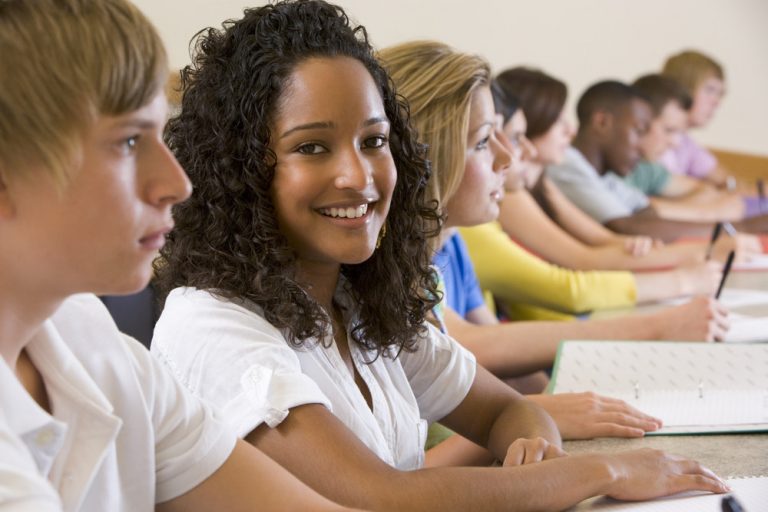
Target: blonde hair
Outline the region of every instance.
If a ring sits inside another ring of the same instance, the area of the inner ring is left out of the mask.
[[[724,70],[720,64],[710,57],[700,52],[693,50],[685,50],[668,58],[664,65],[662,74],[674,79],[684,87],[691,96],[695,95],[696,90],[702,82],[708,78],[714,77],[724,82],[725,78]]]
[[[148,103],[162,88],[168,72],[167,57],[163,44],[155,29],[140,11],[127,0],[0,0],[0,149],[0,172],[20,176],[25,165],[41,165],[59,186],[66,182],[69,170],[81,150],[82,136],[97,115],[118,115],[135,110]]]
[[[427,187],[427,195],[443,209],[445,205],[456,192],[463,177],[466,146],[468,133],[470,102],[473,92],[482,86],[490,84],[490,66],[485,60],[478,56],[458,52],[449,46],[438,42],[428,41],[413,41],[382,50],[378,56],[395,83],[397,93],[405,97],[410,108],[412,119],[420,140],[429,146],[428,155],[432,165],[432,174]]]

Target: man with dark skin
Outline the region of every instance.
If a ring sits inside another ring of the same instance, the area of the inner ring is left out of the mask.
[[[631,86],[615,81],[604,81],[593,85],[582,95],[577,107],[579,128],[564,163],[547,168],[548,175],[570,200],[608,228],[619,233],[648,235],[666,241],[673,241],[681,237],[707,237],[713,232],[713,223],[676,221],[661,218],[642,193],[632,189],[619,178],[629,174],[641,158],[640,139],[648,130],[652,117],[650,105],[640,93]],[[733,223],[737,230],[754,233],[768,233],[768,214]]]

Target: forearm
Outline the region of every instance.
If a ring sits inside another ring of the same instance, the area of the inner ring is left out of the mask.
[[[676,271],[668,271],[664,272],[648,272],[635,274],[637,294],[637,302],[641,303],[655,301],[687,295],[691,295],[697,291],[695,283],[690,282],[685,273]]]
[[[635,271],[677,267],[682,264],[704,261],[706,243],[691,242],[687,243],[668,244],[651,249],[645,256],[635,256],[628,254],[623,246],[617,245],[610,245],[592,249],[596,256],[595,260],[603,270],[626,270]]]
[[[444,510],[448,511],[477,510],[556,511],[563,510],[587,498],[607,492],[617,478],[605,456],[580,455],[546,460],[538,463],[512,467],[496,468],[437,468],[401,474],[395,483],[397,490],[393,494],[386,510]],[[401,490],[408,486],[415,491],[408,490],[406,497]]]
[[[654,238],[658,238],[666,242],[671,242],[683,237],[707,237],[711,235],[713,228],[713,223],[676,221],[661,218],[652,213],[640,213],[627,218],[616,219],[606,222],[606,226],[614,231],[626,234],[650,236]]]
[[[450,333],[463,345],[475,354],[478,363],[500,378],[515,377],[551,367],[554,361],[559,343],[564,340],[573,339],[657,339],[659,334],[658,327],[643,316],[626,316],[608,319],[564,322],[534,321],[504,323],[494,326],[474,326],[458,330],[449,326]]]
[[[768,234],[768,213],[754,217],[749,218],[738,222],[733,223],[737,230],[747,233],[762,234]]]
[[[540,436],[558,447],[562,445],[562,440],[556,425],[550,416],[539,406],[530,400],[523,398],[510,405],[497,417],[490,431],[487,447],[499,460],[504,460],[507,449],[512,442],[519,438],[533,439]]]
[[[267,511],[290,510],[310,510],[322,512],[351,512],[352,509],[333,503],[300,481],[271,459],[243,441],[239,440],[232,454],[223,465],[206,480],[188,492],[174,499],[157,505],[157,512],[225,510],[229,512],[252,511],[255,503],[259,503],[259,509]]]
[[[743,201],[740,197],[733,195],[722,195],[714,199],[703,202],[695,198],[684,198],[672,200],[663,198],[652,198],[651,203],[659,216],[666,219],[695,222],[735,221],[744,218],[745,206]]]

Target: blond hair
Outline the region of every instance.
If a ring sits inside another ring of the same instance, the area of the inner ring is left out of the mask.
[[[68,171],[80,151],[82,135],[98,115],[118,115],[135,110],[148,103],[162,88],[168,72],[166,51],[154,27],[136,7],[126,0],[0,0],[0,149],[0,175],[21,175],[23,166],[40,165],[60,184],[66,182]]]
[[[427,186],[427,195],[443,209],[445,205],[456,192],[463,177],[471,96],[479,87],[490,84],[490,66],[485,60],[478,56],[458,52],[447,45],[432,41],[414,41],[383,49],[378,56],[395,83],[397,93],[405,97],[410,108],[412,119],[420,140],[428,145],[433,174]]]
[[[696,90],[701,84],[705,80],[711,77],[724,81],[725,77],[724,71],[721,65],[710,57],[700,52],[693,50],[685,50],[668,58],[663,67],[662,74],[674,79],[684,87],[691,96],[695,95]]]

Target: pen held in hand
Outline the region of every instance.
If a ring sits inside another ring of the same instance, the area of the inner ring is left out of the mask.
[[[719,299],[720,296],[727,278],[732,266],[735,254],[733,250],[728,253],[727,259],[724,266],[722,276],[719,285],[715,294],[715,299]]]
[[[705,256],[705,260],[710,260],[715,243],[719,237],[723,227],[723,222],[717,222],[714,227],[706,252]]]

